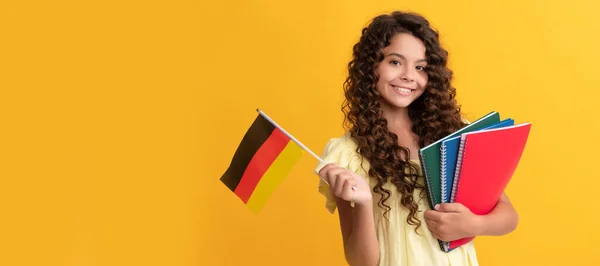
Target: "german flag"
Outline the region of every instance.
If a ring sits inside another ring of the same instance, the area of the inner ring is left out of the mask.
[[[261,210],[272,193],[288,174],[291,169],[300,158],[303,153],[303,149],[298,145],[283,131],[276,125],[259,114],[244,136],[235,153],[229,167],[220,179],[223,183],[243,201],[252,212],[256,213]]]

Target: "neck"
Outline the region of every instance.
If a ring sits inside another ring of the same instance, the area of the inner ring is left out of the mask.
[[[387,120],[388,130],[397,134],[407,133],[412,132],[412,121],[409,116],[408,112],[408,108],[391,108],[388,106],[382,105],[381,107],[383,112],[382,116]]]

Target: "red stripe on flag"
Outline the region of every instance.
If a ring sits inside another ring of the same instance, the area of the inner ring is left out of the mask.
[[[283,133],[279,129],[275,128],[269,138],[265,142],[257,151],[249,163],[237,187],[234,192],[244,203],[247,203],[258,183],[267,170],[286,146],[290,139]]]

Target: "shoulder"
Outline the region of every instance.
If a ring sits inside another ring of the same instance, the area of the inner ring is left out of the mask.
[[[352,138],[348,132],[343,135],[329,139],[327,143],[325,144],[324,153],[339,152],[345,152],[356,151],[357,145],[353,138]]]
[[[355,165],[361,161],[360,156],[357,151],[358,146],[355,141],[350,135],[349,133],[344,133],[346,134],[340,136],[334,137],[329,139],[325,145],[322,152],[321,157],[326,163],[334,163],[341,167],[346,168],[350,170],[354,170],[356,169]],[[322,164],[318,164],[316,171],[321,170],[319,169],[325,165]]]
[[[341,167],[355,172],[362,167],[361,162],[361,158],[357,151],[358,146],[348,132],[343,135],[329,139],[325,145],[322,152],[321,157],[325,163],[333,163]],[[318,189],[321,194],[325,196],[326,201],[325,206],[330,213],[334,213],[337,206],[334,197],[330,191],[329,185],[321,179],[319,182]],[[319,163],[315,169],[317,174],[324,165],[323,163]]]

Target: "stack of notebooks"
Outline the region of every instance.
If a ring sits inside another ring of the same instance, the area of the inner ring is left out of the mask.
[[[475,215],[484,215],[490,212],[496,205],[517,167],[525,147],[531,127],[530,123],[515,124],[513,119],[509,118],[501,120],[498,112],[490,112],[490,113],[459,130],[419,150],[419,157],[426,182],[430,207],[433,208],[436,204],[445,203],[460,203],[471,210]],[[443,251],[448,252],[471,241],[474,237],[470,237],[449,242],[438,240],[440,247]]]

